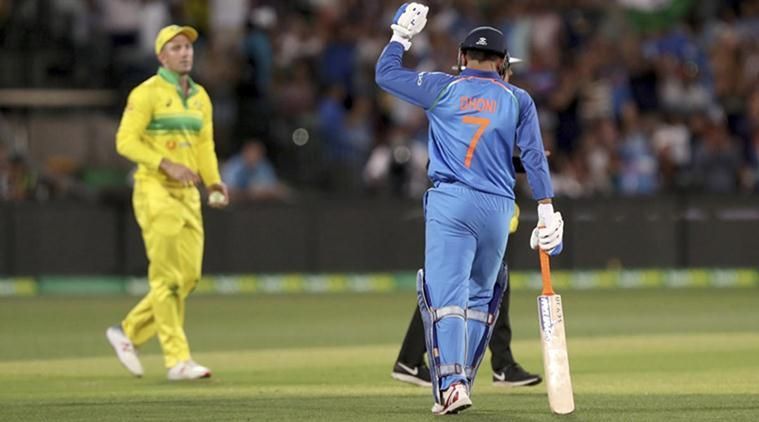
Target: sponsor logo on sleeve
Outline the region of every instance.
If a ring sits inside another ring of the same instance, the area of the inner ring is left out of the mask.
[[[417,81],[417,85],[420,86],[421,86],[423,81],[424,75],[428,72],[420,72],[418,75]]]

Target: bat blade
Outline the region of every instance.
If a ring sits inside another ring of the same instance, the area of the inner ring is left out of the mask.
[[[563,309],[560,295],[552,294],[538,296],[538,310],[541,340],[544,360],[544,367],[549,404],[552,411],[558,414],[569,414],[575,410],[565,332]]]

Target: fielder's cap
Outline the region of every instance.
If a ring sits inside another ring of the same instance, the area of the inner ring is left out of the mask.
[[[191,42],[195,42],[198,37],[198,32],[194,28],[187,26],[170,25],[161,29],[158,34],[155,41],[155,52],[157,56],[161,51],[165,44],[178,35],[183,34],[188,37]]]
[[[468,33],[460,47],[462,51],[471,50],[476,50],[490,52],[504,56],[507,54],[506,42],[503,33],[498,29],[488,26],[476,27]],[[513,63],[511,59],[509,63]]]

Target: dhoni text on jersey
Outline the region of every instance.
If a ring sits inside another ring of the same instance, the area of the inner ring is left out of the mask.
[[[492,99],[476,97],[460,96],[459,102],[461,111],[467,111],[471,110],[490,113],[495,113],[497,108],[497,102]]]

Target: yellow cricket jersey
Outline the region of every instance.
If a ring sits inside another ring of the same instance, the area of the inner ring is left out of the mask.
[[[179,75],[161,67],[155,76],[148,79],[131,91],[116,137],[117,152],[139,165],[134,179],[149,179],[156,180],[168,186],[178,185],[157,168],[163,158],[186,166],[200,175],[206,187],[221,182],[213,138],[212,105],[209,97],[204,88],[190,79],[188,94],[185,96],[179,83]]]

